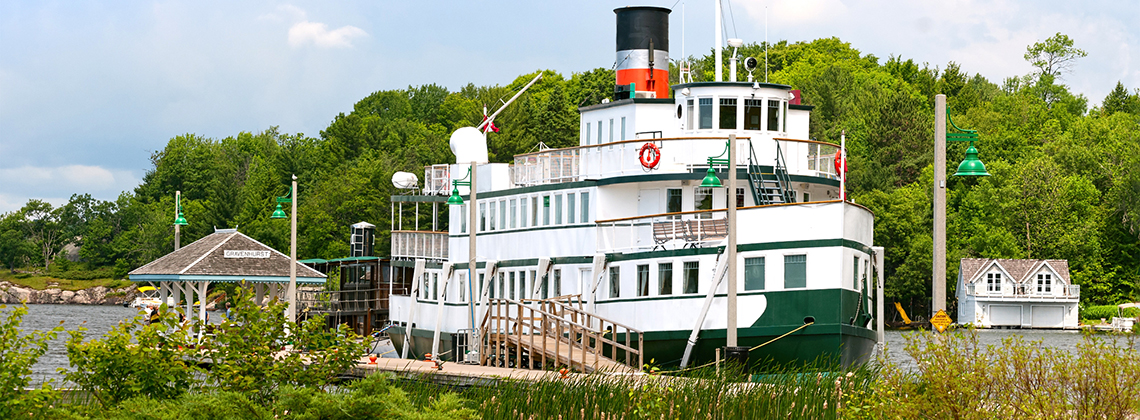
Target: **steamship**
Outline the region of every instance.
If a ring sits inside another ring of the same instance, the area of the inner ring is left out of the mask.
[[[840,147],[808,139],[811,111],[791,86],[757,81],[755,60],[731,60],[726,79],[718,67],[715,81],[694,82],[681,62],[680,84],[669,85],[669,9],[654,7],[616,8],[616,99],[580,108],[579,145],[513,156],[513,163],[488,163],[485,125],[460,129],[450,139],[456,162],[425,167],[423,183],[407,172],[392,180],[409,191],[391,198],[393,210],[429,205],[448,221],[446,231],[418,229],[405,231],[402,221],[393,220],[389,335],[402,356],[498,366],[591,371],[606,368],[635,370],[650,362],[666,366],[693,366],[715,360],[729,342],[729,284],[735,285],[736,342],[731,355],[757,362],[811,361],[822,356],[848,365],[866,360],[882,336],[873,313],[880,304],[882,249],[873,246],[873,213],[843,197],[842,176],[835,165]],[[736,239],[736,261],[729,261],[730,232]],[[735,166],[735,188],[729,188],[729,166]],[[729,205],[736,206],[735,222],[728,221]],[[741,40],[728,40],[734,56]],[[717,63],[723,49],[717,29]],[[737,66],[749,73],[738,82]]]

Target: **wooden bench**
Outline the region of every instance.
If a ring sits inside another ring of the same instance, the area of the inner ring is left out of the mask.
[[[699,219],[695,220],[691,220],[687,222],[687,235],[685,239],[691,247],[696,247],[697,244],[701,242],[721,240],[727,237],[728,233],[728,224],[727,219]]]
[[[687,222],[679,220],[669,220],[665,221],[652,223],[653,233],[653,239],[655,243],[654,251],[659,247],[664,249],[665,244],[673,240],[681,239],[683,240],[687,238],[688,232]]]

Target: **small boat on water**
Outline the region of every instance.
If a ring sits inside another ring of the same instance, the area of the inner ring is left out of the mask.
[[[158,289],[152,286],[145,286],[137,288],[140,295],[133,300],[122,305],[125,307],[137,308],[139,309],[146,308],[150,306],[159,306],[163,303],[158,295]],[[168,296],[166,304],[169,306],[174,306],[175,302],[173,296]]]

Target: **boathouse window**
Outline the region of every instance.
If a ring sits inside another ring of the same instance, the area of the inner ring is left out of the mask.
[[[626,140],[626,117],[621,117],[620,132],[620,140]]]
[[[510,228],[516,228],[517,210],[517,199],[510,199]]]
[[[576,208],[575,204],[575,200],[576,194],[572,193],[567,195],[567,224],[574,224],[576,219],[575,214]]]
[[[1037,274],[1037,293],[1051,293],[1052,287],[1052,278],[1051,274]]]
[[[585,145],[590,145],[591,143],[591,123],[587,121],[586,125],[585,136]]]
[[[496,202],[492,201],[489,204],[489,230],[493,232],[496,228]]]
[[[527,227],[527,221],[528,217],[527,208],[527,198],[519,198],[520,206],[519,223],[521,228]]]
[[[485,203],[479,203],[479,218],[480,222],[478,231],[486,231],[486,214]]]
[[[682,211],[682,190],[679,188],[670,188],[666,190],[666,212],[673,213]],[[680,216],[673,216],[676,218],[680,218]]]
[[[720,98],[720,109],[719,128],[724,129],[735,130],[737,127],[737,98]]]
[[[543,196],[543,226],[550,226],[550,196]]]
[[[620,297],[620,266],[613,266],[609,268],[610,278],[610,298],[616,298]]]
[[[712,188],[701,188],[699,187],[694,189],[694,210],[712,210]],[[697,216],[700,218],[711,218],[713,213],[702,213]]]
[[[553,297],[562,296],[561,279],[561,269],[554,269],[552,273],[553,281]]]
[[[780,105],[780,101],[776,100],[768,100],[768,124],[767,131],[778,131],[779,127]]]
[[[637,265],[637,296],[649,296],[649,265]]]
[[[712,98],[699,98],[699,129],[711,129],[713,117],[712,113],[713,109],[712,104]]]
[[[672,284],[673,272],[672,263],[659,263],[658,266],[659,295],[671,295],[673,291]]]
[[[467,229],[467,220],[468,216],[467,209],[467,205],[461,205],[460,212],[460,224],[461,228],[460,233],[466,233]]]
[[[761,130],[762,128],[761,122],[763,101],[754,99],[744,99],[744,130]]]
[[[784,266],[785,276],[784,280],[786,289],[795,288],[806,288],[806,255],[801,254],[799,255],[788,255],[784,256]]]
[[[685,129],[692,130],[694,127],[694,99],[690,98],[686,100],[687,105],[686,109],[687,113]]]
[[[589,192],[581,192],[581,202],[580,223],[587,223],[589,215]]]
[[[745,258],[744,283],[744,287],[745,291],[764,290],[765,286],[765,257],[756,257],[754,258]]]
[[[699,273],[699,261],[683,262],[683,293],[688,294],[698,293]]]
[[[987,292],[1000,292],[1001,288],[1001,273],[987,273]]]
[[[563,195],[562,194],[554,195],[554,225],[562,225]]]

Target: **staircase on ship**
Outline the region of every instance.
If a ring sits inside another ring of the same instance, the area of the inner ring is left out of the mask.
[[[776,161],[774,166],[766,167],[760,166],[754,149],[749,141],[750,160],[747,169],[749,187],[756,205],[764,205],[790,203],[795,203],[795,193],[791,187],[791,182],[786,168],[780,143],[776,141]],[[764,172],[767,168],[771,172]]]
[[[573,371],[589,373],[597,371],[630,372],[639,370],[643,364],[643,332],[626,325],[601,317],[584,309],[580,295],[568,295],[547,299],[512,299],[492,298],[474,341],[480,344],[478,363],[484,366],[546,370],[556,370],[566,367]]]

